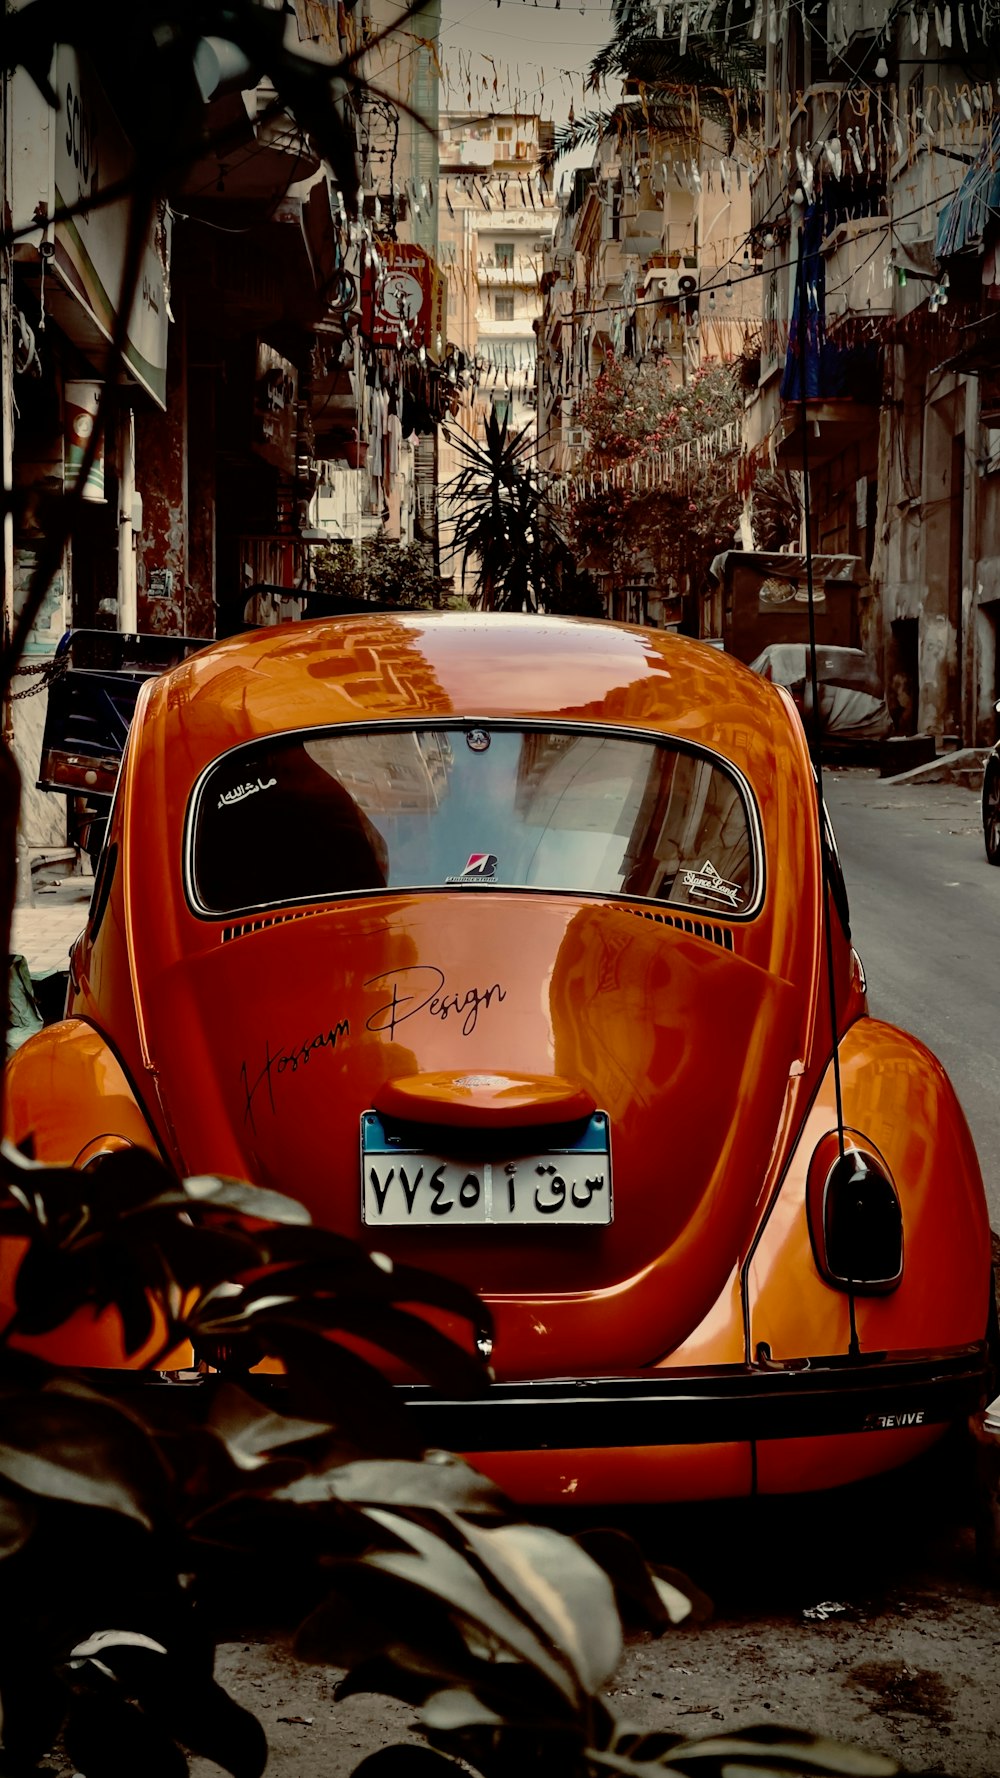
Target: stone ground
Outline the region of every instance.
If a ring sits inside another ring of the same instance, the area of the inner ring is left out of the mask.
[[[979,1578],[962,1492],[956,1488],[958,1454],[950,1452],[860,1494],[852,1509],[829,1499],[693,1509],[666,1516],[620,1515],[651,1558],[679,1563],[709,1588],[717,1604],[712,1619],[702,1627],[659,1636],[633,1631],[608,1699],[619,1716],[644,1729],[666,1729],[693,1737],[770,1722],[810,1729],[893,1756],[909,1771],[961,1778],[995,1778],[999,1771],[1000,1596]],[[271,1778],[345,1778],[366,1754],[412,1735],[413,1711],[381,1697],[336,1700],[339,1671],[297,1661],[288,1629],[259,1624],[245,1636],[228,1633],[219,1650],[217,1677],[258,1718],[269,1736]],[[216,1767],[195,1761],[194,1778],[214,1778]]]

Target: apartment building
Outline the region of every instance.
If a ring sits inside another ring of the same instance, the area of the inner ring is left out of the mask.
[[[625,98],[607,122],[590,167],[578,170],[563,201],[545,281],[545,304],[540,333],[539,417],[541,460],[569,500],[586,491],[586,397],[609,362],[657,365],[677,386],[686,383],[703,365],[737,359],[756,323],[758,292],[751,275],[749,162],[746,150],[717,119],[647,92],[640,96],[626,87]],[[642,621],[675,622],[688,589],[682,572],[666,576],[645,560],[622,586],[607,559],[595,557],[590,565],[603,586],[608,612]],[[671,465],[646,459],[621,472],[651,494],[670,483]]]
[[[857,637],[880,664],[897,729],[982,743],[996,734],[993,704],[1000,691],[1000,452],[996,447],[998,355],[993,252],[997,225],[990,199],[996,169],[996,46],[987,15],[894,4],[877,23],[860,0],[792,6],[782,13],[768,47],[766,149],[754,179],[754,235],[763,263],[763,348],[746,440],[752,458],[810,471],[813,544],[822,551],[860,556],[872,576],[856,612]]]
[[[535,325],[540,312],[540,286],[555,221],[551,168],[543,161],[552,144],[552,127],[536,116],[511,114],[483,117],[470,113],[446,113],[441,120],[441,172],[445,207],[441,220],[441,256],[448,280],[451,339],[473,368],[475,385],[464,410],[471,423],[493,409],[515,429],[534,423],[537,339]]]
[[[542,279],[557,219],[550,159],[554,127],[536,115],[512,112],[489,115],[450,112],[442,115],[440,147],[441,186],[440,255],[449,291],[449,334],[455,353],[462,356],[464,390],[456,404],[458,425],[478,437],[490,412],[516,433],[527,427],[534,439],[537,425],[537,328],[542,306]],[[454,451],[445,440],[440,450],[440,480],[443,487],[459,465]],[[444,512],[443,521],[450,537],[443,561],[444,572],[460,576],[460,558]]]

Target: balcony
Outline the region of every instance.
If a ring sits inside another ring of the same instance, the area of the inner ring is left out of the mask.
[[[518,255],[512,264],[500,265],[488,262],[480,265],[477,270],[477,280],[480,287],[490,290],[527,289],[536,290],[543,263],[543,249],[534,257]]]
[[[499,319],[483,309],[477,316],[477,326],[480,340],[515,341],[521,340],[534,346],[533,321],[535,316],[527,311],[508,319]]]
[[[773,437],[773,459],[776,466],[784,470],[801,471],[805,463],[811,471],[831,461],[878,427],[879,408],[850,398],[808,399],[805,404],[808,432],[803,439],[801,403],[787,404]]]
[[[890,261],[890,234],[885,217],[874,216],[840,222],[823,241],[820,248],[825,264],[826,292],[826,327],[831,334],[848,318],[888,318],[894,314],[895,282]]]
[[[219,227],[246,228],[266,222],[292,185],[312,178],[320,167],[319,159],[290,115],[274,108],[275,92],[266,81],[260,87],[214,99],[206,105],[204,134],[209,145],[203,156],[186,170],[179,188],[180,207],[188,214],[203,217]]]
[[[873,217],[842,220],[824,234],[823,214],[817,206],[806,219],[800,277],[795,280],[794,303],[780,394],[783,412],[774,437],[774,461],[784,468],[816,467],[833,459],[877,428],[882,389],[882,350],[879,327],[868,324],[893,313],[893,286],[885,284],[889,268],[887,230],[884,219]],[[860,320],[862,327],[848,325]]]

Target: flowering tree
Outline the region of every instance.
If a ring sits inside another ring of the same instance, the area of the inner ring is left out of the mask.
[[[661,450],[717,431],[742,417],[742,402],[736,389],[731,366],[716,362],[701,367],[685,384],[678,383],[674,366],[667,359],[636,364],[609,356],[600,373],[578,404],[578,419],[589,435],[587,470]]]
[[[718,462],[726,452],[679,478],[654,469],[651,487],[636,493],[628,484],[587,492],[587,479],[609,469],[652,458],[679,445],[714,436],[742,417],[742,400],[730,365],[710,362],[682,384],[677,381],[675,368],[664,360],[637,365],[611,357],[578,405],[578,416],[589,437],[570,511],[574,540],[582,558],[617,581],[633,579],[638,573],[651,570],[659,586],[696,587],[714,554],[731,543],[740,512],[740,496],[719,481]]]

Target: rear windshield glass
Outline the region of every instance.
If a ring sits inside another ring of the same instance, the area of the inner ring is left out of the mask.
[[[759,867],[745,801],[734,777],[708,757],[655,741],[599,732],[423,727],[286,735],[230,752],[208,771],[197,795],[190,828],[189,881],[198,910],[215,915],[386,889],[442,888],[485,892],[514,888],[644,898],[737,916],[753,911]]]

